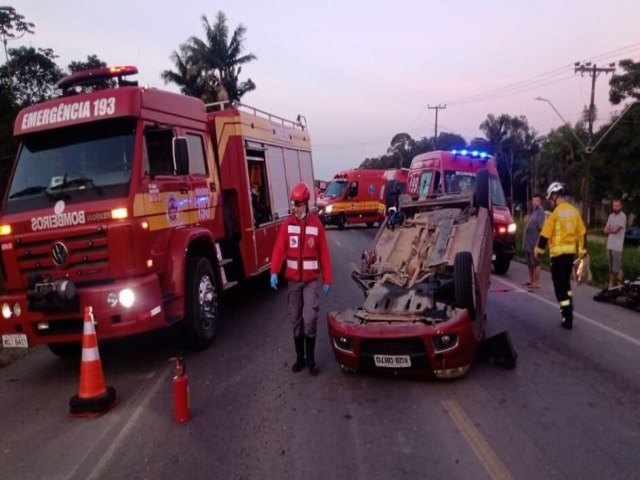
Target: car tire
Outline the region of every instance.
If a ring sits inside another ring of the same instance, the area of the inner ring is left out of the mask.
[[[51,343],[46,345],[52,353],[61,358],[70,359],[80,358],[82,350],[81,346],[81,342],[67,342],[63,343]]]
[[[344,228],[346,224],[346,218],[344,214],[340,214],[337,218],[336,223],[336,225],[338,229],[344,229]]]
[[[455,298],[456,308],[467,309],[471,320],[475,319],[476,302],[475,287],[475,275],[473,263],[473,258],[471,253],[467,251],[457,253],[454,259],[454,278]]]
[[[369,228],[372,228],[375,224],[375,222],[366,222],[366,226]]]
[[[188,259],[185,298],[185,313],[184,326],[186,343],[189,348],[195,350],[202,350],[209,346],[213,341],[218,320],[218,293],[216,287],[216,279],[210,261],[204,257],[192,257]]]

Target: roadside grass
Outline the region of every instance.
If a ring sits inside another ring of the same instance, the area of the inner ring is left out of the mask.
[[[608,284],[609,273],[606,252],[606,237],[600,230],[590,231],[587,236],[587,250],[590,257],[590,267],[592,275],[592,280],[591,285],[601,288],[605,288]],[[624,278],[628,280],[633,280],[640,276],[640,247],[625,245],[622,257]],[[516,259],[520,261],[524,261],[524,253],[522,247],[522,238],[526,224],[524,221],[517,221]],[[542,259],[542,265],[544,269],[549,269],[549,255],[548,248]]]

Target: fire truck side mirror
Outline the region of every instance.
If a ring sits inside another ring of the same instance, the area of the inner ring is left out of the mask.
[[[185,137],[175,137],[173,140],[173,151],[174,163],[175,171],[176,175],[185,175],[189,173],[189,159],[188,146],[187,141]]]

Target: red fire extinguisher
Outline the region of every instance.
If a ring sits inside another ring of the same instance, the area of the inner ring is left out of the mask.
[[[170,360],[175,360],[175,375],[172,381],[174,396],[175,420],[179,423],[184,423],[190,419],[189,379],[186,373],[186,368],[183,357],[175,357]]]

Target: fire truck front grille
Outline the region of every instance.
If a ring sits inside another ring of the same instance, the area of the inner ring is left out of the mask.
[[[34,331],[37,332],[37,335],[42,337],[73,334],[82,334],[83,330],[83,318],[73,318],[69,319],[48,321],[48,325],[46,329],[41,329],[37,328],[37,325],[34,325]]]
[[[42,275],[51,274],[61,271],[70,271],[81,275],[83,271],[108,266],[107,233],[105,228],[99,227],[84,231],[71,233],[63,237],[43,240],[35,238],[25,237],[19,237],[14,246],[20,270],[23,276],[29,278],[36,274]]]

